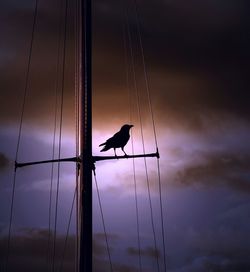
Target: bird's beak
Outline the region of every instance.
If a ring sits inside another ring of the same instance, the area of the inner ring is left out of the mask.
[[[134,127],[134,125],[130,125],[130,128]]]

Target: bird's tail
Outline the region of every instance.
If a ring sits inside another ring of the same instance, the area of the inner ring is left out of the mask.
[[[110,148],[106,146],[104,146],[102,150],[99,151],[102,152],[109,150]]]

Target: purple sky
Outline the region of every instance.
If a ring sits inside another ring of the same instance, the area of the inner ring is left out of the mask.
[[[167,259],[167,272],[250,271],[250,241],[248,233],[250,226],[250,139],[249,55],[250,37],[250,8],[247,0],[238,1],[218,0],[191,1],[177,0],[138,1],[142,36],[158,139],[163,197],[163,206]],[[1,203],[0,230],[0,260],[3,265],[8,225],[14,162],[19,122],[34,4],[33,0],[18,1],[13,0],[0,2],[0,31],[2,39],[0,45],[0,199]],[[95,0],[93,4],[93,155],[101,155],[98,145],[114,134],[124,124],[129,122],[129,108],[123,35],[124,10],[120,1],[105,1]],[[55,90],[56,60],[60,0],[50,1],[39,1],[38,13],[28,90],[18,160],[23,161],[50,159],[52,154]],[[51,164],[18,169],[11,249],[11,271],[20,271],[20,265],[26,271],[46,271],[46,249],[48,233],[48,207]],[[111,259],[117,272],[138,272],[138,259],[132,160],[96,162],[96,171],[111,252]],[[66,57],[65,98],[63,118],[62,156],[75,156],[74,85],[74,1],[70,1]],[[157,271],[150,218],[150,213],[145,174],[144,162],[138,158],[136,165],[140,230],[143,272]],[[125,6],[129,9],[128,18],[132,33],[139,93],[141,97],[146,152],[155,152],[153,131],[146,99],[142,62],[140,58],[133,1],[126,1]],[[60,256],[75,185],[75,164],[68,163],[62,165],[59,199],[57,254]],[[95,186],[93,182],[94,238],[94,272],[110,271]],[[163,257],[157,176],[157,165],[155,159],[147,159],[160,266],[163,272]],[[71,271],[74,264],[75,223],[73,218],[69,238],[64,271]],[[132,128],[136,152],[142,152],[139,123],[135,107],[132,103]],[[131,155],[131,142],[124,148]],[[53,181],[53,200],[55,196],[56,179]],[[106,155],[114,155],[111,149]]]

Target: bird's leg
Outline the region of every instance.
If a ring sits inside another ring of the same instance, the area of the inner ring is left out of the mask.
[[[116,148],[114,148],[115,157],[117,157],[116,150]]]
[[[121,148],[125,155],[126,156],[128,156],[124,150],[124,147]]]

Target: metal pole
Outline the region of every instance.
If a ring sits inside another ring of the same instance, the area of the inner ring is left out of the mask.
[[[80,171],[80,207],[79,211],[80,223],[80,233],[79,272],[92,272],[92,164],[92,115],[91,82],[91,0],[82,0],[81,3],[81,41],[80,49],[81,47],[80,74],[81,104],[80,106],[81,110],[80,115],[81,125],[80,134],[80,146],[82,161]]]

